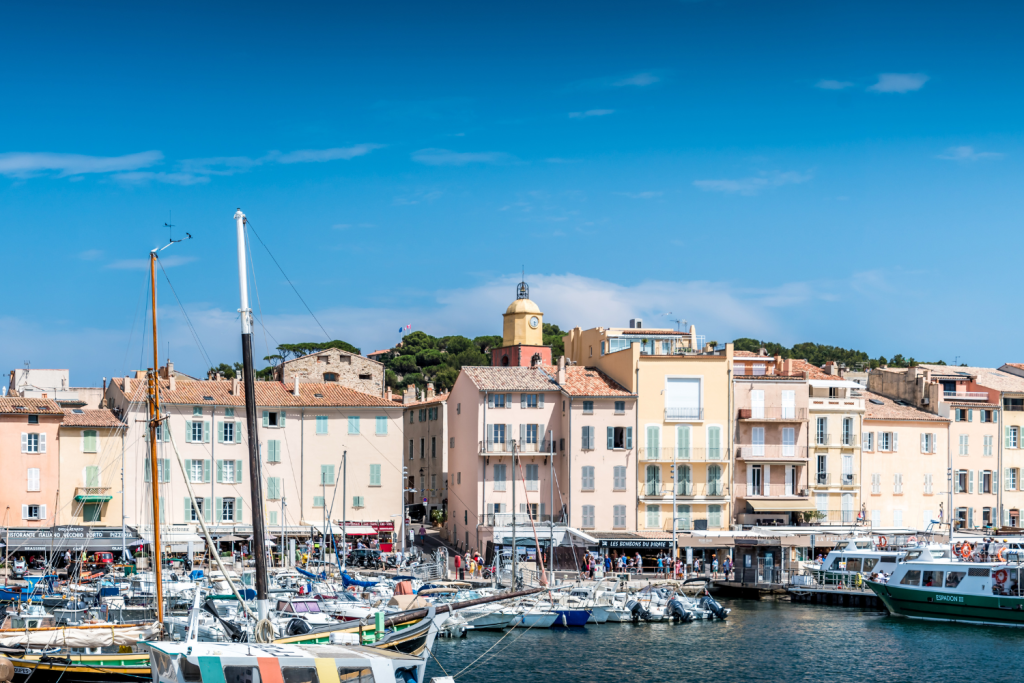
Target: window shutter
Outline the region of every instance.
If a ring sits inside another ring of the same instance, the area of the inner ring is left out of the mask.
[[[223,522],[223,498],[218,496],[215,500],[216,514],[216,522]],[[218,460],[218,465],[220,462]]]
[[[39,513],[39,520],[43,520],[47,519],[47,505],[40,505],[39,508],[40,512]]]
[[[28,449],[28,434],[23,432],[21,435],[21,452],[26,453]]]
[[[968,420],[969,422],[973,420],[973,409],[968,409]]]
[[[968,489],[968,493],[974,493],[974,470],[969,470],[968,473],[969,482]]]
[[[520,394],[521,398],[521,406],[520,404],[521,409],[525,409],[527,404],[527,396],[524,392]]]
[[[224,435],[225,429],[223,420],[217,423],[218,432],[218,436],[217,443],[224,443]]]
[[[282,410],[279,415],[279,427],[284,428],[286,424],[286,411]]]
[[[186,436],[185,443],[192,443],[192,422],[187,420],[185,422],[186,432]]]
[[[898,449],[898,433],[894,432],[892,434],[892,451],[897,453]]]
[[[164,482],[166,483],[170,481],[170,459],[163,459],[163,470]]]
[[[211,469],[209,460],[203,460],[203,477],[204,483],[210,483],[211,479]]]
[[[242,470],[242,460],[236,460],[235,462],[234,483],[240,483],[243,481]]]
[[[539,393],[538,396],[538,408],[543,409],[544,407],[544,400],[545,396],[544,393]]]
[[[747,496],[751,496],[754,495],[753,476],[753,470],[752,466],[748,465],[746,467],[746,476]]]
[[[519,437],[519,448],[521,452],[526,440],[526,424],[520,424]]]
[[[269,410],[262,410],[262,427],[269,427]]]
[[[163,442],[170,442],[170,423],[169,419],[165,419],[161,424],[162,426],[161,430]]]
[[[211,423],[208,421],[203,421],[203,443],[210,443],[211,433]]]
[[[22,508],[22,519],[28,519],[28,505],[23,503]]]
[[[183,514],[183,523],[189,523],[191,520],[191,510],[192,506],[190,497],[184,497]]]
[[[633,445],[633,427],[626,427],[626,449],[632,449]]]
[[[494,408],[494,395],[492,394],[487,394],[487,407],[490,408]]]
[[[47,453],[46,440],[46,432],[39,432],[39,453]]]
[[[992,413],[992,421],[994,422],[998,422],[998,410],[993,410]]]
[[[920,436],[921,450],[922,453],[926,453],[927,451],[926,435],[923,432]]]
[[[144,461],[143,469],[144,477],[144,483],[151,483],[151,462],[147,457]]]
[[[1008,468],[1004,470],[1004,490],[1011,490],[1011,470]]]
[[[216,460],[216,483],[223,483],[223,460]],[[219,512],[218,514],[218,520],[219,518]]]
[[[204,520],[209,523],[212,523],[212,515],[213,511],[210,502],[211,502],[209,498],[204,498],[203,501],[204,501],[203,512]]]
[[[506,443],[504,447],[506,451],[511,451],[511,446],[509,442],[512,440],[512,435],[513,433],[511,424],[507,424],[505,427]]]
[[[614,447],[614,428],[610,426],[606,428],[607,448],[608,450],[612,450]]]
[[[242,497],[236,497],[235,502],[234,521],[241,523],[244,518],[244,502]]]
[[[1011,430],[1009,426],[1005,426],[1004,429],[1004,448],[1011,448]]]
[[[511,408],[512,400],[512,394],[510,393],[505,395],[505,407],[509,409]]]

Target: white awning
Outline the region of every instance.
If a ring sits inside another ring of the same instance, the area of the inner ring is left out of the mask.
[[[378,533],[371,525],[364,525],[346,524],[344,528],[345,535],[375,535]],[[343,526],[331,523],[328,527],[313,525],[317,533],[320,533],[322,528],[326,528],[326,535],[334,534],[336,536],[341,536],[343,532]]]
[[[840,379],[832,380],[811,379],[807,381],[811,387],[820,388],[825,388],[834,387],[841,388],[864,389],[864,386],[853,381]]]
[[[765,538],[786,537],[793,536],[796,534],[785,532],[764,532],[751,530],[749,531],[699,531],[685,532],[690,535],[698,537],[723,538],[747,538],[752,537]]]
[[[565,530],[569,533],[585,541],[589,544],[594,545],[599,545],[601,541],[575,528],[569,527]]]
[[[205,540],[201,537],[193,533],[173,533],[165,532],[160,535],[161,546],[168,546],[174,544],[186,544],[190,542],[201,545],[205,545]],[[141,540],[148,544],[152,544],[153,540],[152,534],[142,533]]]

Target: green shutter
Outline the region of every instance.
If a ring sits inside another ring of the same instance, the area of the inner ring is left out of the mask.
[[[218,438],[217,443],[224,443],[224,434],[225,430],[223,421],[219,421],[217,424],[218,432]]]
[[[183,518],[183,522],[188,524],[191,520],[191,507],[192,505],[190,497],[184,497]]]
[[[160,524],[166,524],[166,498],[160,498],[159,503],[159,510]]]
[[[1011,430],[1009,426],[1005,426],[1004,429],[1004,448],[1011,448]]]
[[[185,443],[192,443],[192,422],[187,420],[186,420],[185,424],[186,430],[186,436]]]
[[[215,500],[216,514],[216,520],[218,523],[223,521],[223,498],[218,496]]]
[[[212,513],[211,498],[203,498],[204,503],[203,508],[203,514],[205,522],[210,523],[212,522]]]
[[[162,428],[161,430],[162,434],[162,438],[164,442],[170,442],[170,423],[169,419],[165,419],[162,424]]]
[[[99,466],[87,466],[86,471],[86,487],[100,487],[99,478]]]
[[[282,410],[279,414],[279,426],[283,428],[284,426],[285,428],[286,415],[286,411]]]
[[[95,430],[85,430],[83,433],[83,451],[90,453],[97,452],[98,448],[97,444],[98,438],[98,432]]]
[[[612,450],[614,447],[614,428],[609,425],[606,429],[607,450]]]
[[[269,411],[265,409],[262,413],[262,427],[269,427]]]
[[[164,459],[163,461],[164,469],[163,467],[164,477],[164,482],[166,483],[170,481],[170,459]]]
[[[381,486],[381,464],[370,464],[370,486]]]
[[[334,465],[321,465],[321,483],[328,485],[334,485]]]
[[[203,460],[203,479],[204,483],[210,483],[211,479],[210,464],[210,460]]]
[[[240,483],[244,481],[242,474],[242,460],[235,460],[235,483]]]
[[[223,483],[223,460],[216,460],[216,483]],[[219,513],[218,516],[219,519]]]
[[[143,471],[144,475],[144,483],[151,483],[151,460],[147,457],[144,461]]]
[[[968,409],[968,420],[970,423],[973,419],[973,409]]]
[[[208,421],[204,421],[202,429],[203,433],[203,443],[210,443],[211,433],[211,423]]]
[[[243,521],[244,517],[244,511],[243,498],[239,497],[235,499],[235,510],[234,521],[239,523]]]
[[[632,449],[633,445],[633,427],[626,427],[626,449]]]

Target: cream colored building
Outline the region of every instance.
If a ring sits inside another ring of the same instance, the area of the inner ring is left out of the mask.
[[[934,521],[948,522],[948,491],[946,471],[949,460],[950,421],[946,418],[918,409],[908,403],[863,390],[862,397],[865,402],[861,440],[862,459],[859,475],[863,483],[861,503],[866,521],[873,530],[895,529],[924,530]]]
[[[448,423],[448,394],[435,395],[433,383],[428,383],[425,395],[417,401],[415,385],[409,385],[402,397],[402,405],[404,412],[405,451],[403,456],[406,468],[406,505],[422,505],[426,519],[429,523],[431,511],[445,509],[448,497],[447,479],[449,446]]]
[[[122,480],[124,446],[127,427],[110,409],[66,409],[59,430],[59,487],[60,505],[57,509],[55,525],[120,526],[122,521],[122,492],[124,488]]]
[[[730,502],[733,461],[731,455],[732,436],[730,375],[733,352],[731,343],[716,353],[704,348],[693,326],[688,332],[645,328],[636,320],[630,328],[574,328],[564,339],[566,356],[572,363],[596,367],[637,397],[636,428],[639,450],[634,473],[637,489],[636,518],[638,531],[671,531],[675,518],[677,529],[729,529],[731,515]]]

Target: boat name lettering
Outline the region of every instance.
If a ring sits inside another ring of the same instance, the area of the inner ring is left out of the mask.
[[[964,596],[955,596],[949,595],[935,594],[935,601],[946,602],[964,603]]]

